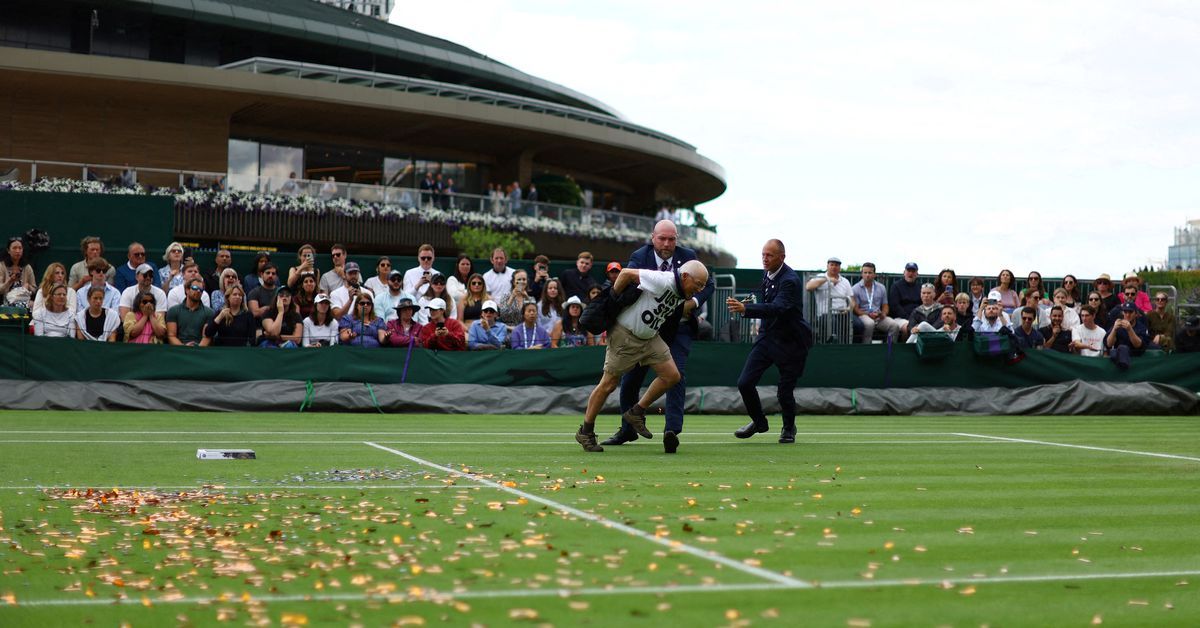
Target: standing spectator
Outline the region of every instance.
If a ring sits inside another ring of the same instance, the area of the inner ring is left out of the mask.
[[[346,262],[343,272],[345,279],[344,284],[335,289],[330,295],[334,318],[340,319],[349,314],[357,312],[356,302],[360,295],[367,293],[371,294],[373,300],[373,294],[361,287],[360,282],[361,273],[358,264],[354,262]]]
[[[430,279],[434,272],[433,266],[435,259],[434,247],[429,244],[421,244],[417,252],[418,266],[412,268],[404,273],[403,291],[418,298],[425,293]]]
[[[114,287],[106,282],[112,268],[104,258],[100,257],[89,261],[88,268],[89,283],[79,289],[76,293],[76,300],[77,308],[83,309],[88,301],[88,294],[91,287],[96,286],[104,288],[105,295],[103,301],[103,307],[118,312],[118,321],[120,317],[119,312],[121,293]]]
[[[538,308],[536,303],[526,303],[522,310],[522,323],[512,329],[510,336],[510,344],[512,349],[520,350],[529,349],[545,349],[549,347],[550,343],[549,335],[538,325]]]
[[[72,265],[69,272],[68,285],[77,291],[82,289],[91,283],[90,273],[87,266],[89,262],[102,257],[104,252],[104,248],[101,238],[94,236],[89,236],[82,239],[81,244],[81,249],[84,259]],[[116,270],[106,264],[109,268],[106,272],[106,282],[110,284],[114,282]]]
[[[920,285],[917,280],[918,274],[918,265],[914,262],[908,262],[905,267],[903,277],[894,281],[891,286],[888,293],[889,315],[899,320],[907,321],[915,307],[921,304]]]
[[[898,333],[902,333],[907,324],[888,317],[889,307],[885,293],[886,289],[875,281],[876,267],[871,261],[862,264],[861,279],[852,286],[853,300],[853,312],[862,325],[861,342],[869,344],[876,329],[886,333],[889,339],[894,341]]]
[[[1019,349],[1042,349],[1045,343],[1045,339],[1035,324],[1038,319],[1038,307],[1026,306],[1018,310],[1020,324],[1013,328],[1013,337]]]
[[[560,282],[556,279],[550,279],[546,284],[537,308],[538,312],[537,321],[538,326],[549,335],[554,328],[556,323],[562,318],[562,309],[564,300]]]
[[[256,337],[256,325],[254,316],[247,308],[244,289],[238,282],[230,283],[225,293],[213,292],[214,296],[221,293],[221,306],[206,326],[203,332],[213,346],[232,346],[245,347],[254,344]],[[228,268],[232,272],[236,272]]]
[[[32,328],[35,336],[75,338],[76,334],[76,312],[67,308],[67,295],[71,292],[64,283],[56,283],[49,289],[49,296],[45,307],[41,309],[32,316]]]
[[[302,277],[305,273],[312,274],[319,280],[321,274],[315,263],[315,259],[316,249],[310,244],[305,243],[297,250],[297,261],[296,266],[289,268],[287,281],[286,284],[294,290],[298,290],[298,285]]]
[[[392,270],[392,264],[389,256],[380,256],[377,261],[376,275],[365,280],[364,286],[374,294],[379,295],[387,290],[388,282],[388,277]]]
[[[219,311],[225,307],[225,296],[228,288],[235,284],[240,287],[241,283],[236,270],[232,268],[226,268],[222,273],[220,279],[218,288],[210,292],[209,297],[209,303],[211,308],[215,311]],[[242,293],[243,297],[243,307],[248,309],[245,300],[245,292],[243,287]]]
[[[1066,302],[1068,306],[1074,308],[1077,314],[1080,306],[1082,305],[1080,287],[1077,279],[1074,275],[1068,274],[1063,277],[1062,288],[1066,290],[1068,294]]]
[[[512,288],[513,269],[507,267],[507,255],[503,248],[496,248],[493,252],[491,258],[492,268],[483,275],[489,294],[498,304],[503,302],[508,295]]]
[[[262,275],[269,264],[271,266],[271,257],[269,252],[261,251],[256,254],[251,269],[244,277],[243,286],[248,297],[253,295],[255,290],[262,284]]]
[[[433,203],[433,208],[444,209],[445,205],[445,183],[442,173],[438,173],[435,178],[434,184],[432,189]]]
[[[31,303],[31,313],[36,314],[45,307],[49,299],[51,287],[58,285],[65,285],[67,280],[67,273],[64,265],[54,261],[44,270],[43,279]],[[68,290],[67,294],[66,307],[72,315],[80,309],[77,305],[77,296],[75,290]]]
[[[371,348],[379,348],[381,334],[386,328],[385,322],[374,310],[373,295],[368,291],[363,290],[354,301],[354,309],[340,318],[339,322],[340,334],[340,344]]]
[[[539,255],[535,258],[533,267],[534,275],[528,287],[529,294],[536,300],[540,300],[543,288],[550,279],[548,270],[549,264],[549,258],[544,255]]]
[[[446,318],[445,314],[447,305],[443,300],[434,298],[427,306],[429,323],[422,326],[420,342],[425,348],[438,350],[461,351],[466,349],[466,331],[457,320]]]
[[[448,210],[455,209],[456,207],[454,182],[453,178],[447,177],[446,180],[445,185],[442,191],[443,209]]]
[[[1084,306],[1080,313],[1081,324],[1070,330],[1072,339],[1071,346],[1074,351],[1085,357],[1095,357],[1104,355],[1104,347],[1106,335],[1103,329],[1095,325],[1095,310],[1089,306]],[[1056,313],[1061,313],[1061,306],[1055,306],[1052,310],[1052,316]]]
[[[1120,297],[1113,292],[1113,285],[1109,274],[1100,274],[1093,283],[1096,290],[1100,295],[1102,300],[1100,310],[1106,313],[1110,311],[1121,303]]]
[[[935,293],[937,302],[941,305],[953,305],[957,290],[957,277],[953,269],[946,268],[941,271],[935,284]]]
[[[434,180],[432,171],[427,171],[424,177],[419,184],[419,188],[420,204],[422,208],[432,205],[433,199]]]
[[[464,253],[460,253],[457,258],[454,272],[447,278],[447,290],[456,303],[461,303],[465,297],[467,292],[468,281],[473,273],[473,262],[469,256]],[[463,320],[460,314],[459,321]]]
[[[1177,331],[1174,340],[1175,353],[1187,353],[1200,352],[1200,316],[1193,316],[1186,319],[1183,326]]]
[[[118,308],[119,314],[124,322],[127,313],[135,309],[140,309],[140,306],[135,307],[138,303],[139,294],[148,291],[153,295],[157,311],[164,313],[167,311],[167,295],[155,283],[156,273],[154,267],[146,262],[137,267],[136,283],[125,289],[122,293]]]
[[[339,324],[332,314],[331,304],[328,295],[318,293],[315,298],[313,311],[303,322],[303,347],[319,347],[339,344]]]
[[[154,270],[150,269],[146,281],[147,290],[135,294],[133,302],[134,307],[121,315],[126,342],[138,344],[162,344],[166,337],[166,328],[164,312],[158,309],[160,304],[165,301],[165,294],[161,302],[153,291],[157,290],[160,294],[162,290],[152,285],[154,277]],[[136,284],[127,289],[138,289]]]
[[[535,184],[531,182],[529,186],[529,190],[526,197],[529,203],[536,204],[539,200],[538,192]]]
[[[1129,289],[1132,287],[1134,291],[1134,303],[1141,312],[1149,312],[1152,308],[1148,293],[1141,290],[1141,281],[1137,274],[1133,272],[1129,272],[1124,277],[1122,282],[1123,290],[1121,297],[1122,304],[1128,301],[1128,297]]]
[[[565,348],[594,345],[593,336],[581,326],[579,321],[583,308],[582,300],[577,296],[573,296],[566,301],[563,317],[555,325],[551,333],[551,348]]]
[[[1122,318],[1113,322],[1111,331],[1107,334],[1105,341],[1110,359],[1122,370],[1128,369],[1131,362],[1131,357],[1143,355],[1149,344],[1149,338],[1144,330],[1135,327],[1134,322],[1140,313],[1139,307],[1133,302],[1122,303],[1121,308]]]
[[[303,332],[303,319],[293,301],[293,296],[289,287],[281,286],[275,293],[271,306],[263,317],[261,322],[262,332],[258,346],[265,348],[298,348],[302,342]]]
[[[577,257],[576,264],[574,268],[564,270],[560,275],[563,291],[566,298],[573,297],[585,298],[589,289],[597,283],[590,274],[594,261],[592,254],[587,251],[582,251]]]
[[[333,291],[345,284],[346,277],[345,268],[348,252],[345,246],[341,244],[334,244],[331,248],[331,259],[334,267],[320,276],[319,287],[321,292],[332,295]]]
[[[289,175],[288,179],[281,185],[280,192],[283,196],[295,197],[299,196],[302,192],[296,172],[292,171]]]
[[[1040,272],[1036,271],[1031,271],[1027,277],[1026,288],[1021,291],[1020,296],[1021,302],[1025,308],[1030,306],[1027,297],[1030,293],[1035,292],[1040,295],[1044,295],[1048,294],[1044,285]],[[1052,304],[1047,300],[1043,303],[1039,295],[1039,301],[1036,305],[1039,307],[1048,307]]]
[[[428,321],[428,311],[424,309],[432,300],[439,299],[446,303],[446,313],[448,318],[452,319],[456,319],[457,315],[457,307],[446,291],[446,279],[444,275],[435,272],[431,278],[428,289],[418,300],[418,304],[423,309],[417,313],[417,320],[425,325]]]
[[[75,314],[76,339],[105,342],[117,342],[117,332],[121,325],[118,313],[114,310],[105,307],[106,290],[110,287],[101,279],[102,286],[92,284],[83,289],[87,289],[86,306]]]
[[[214,257],[214,269],[205,276],[205,290],[209,293],[220,290],[223,296],[223,284],[221,280],[221,274],[227,269],[232,269],[232,256],[230,251],[225,249],[219,249]]]
[[[511,284],[505,292],[505,297],[497,299],[499,318],[508,325],[513,326],[519,325],[523,317],[522,313],[525,305],[535,301],[527,291],[527,273],[523,270],[517,270],[511,274]]]
[[[1044,339],[1044,348],[1063,353],[1070,353],[1073,348],[1073,332],[1063,326],[1064,315],[1062,306],[1051,306],[1049,313],[1050,323],[1038,330]],[[1082,310],[1080,314],[1082,326]]]
[[[153,265],[146,262],[146,252],[144,246],[137,242],[132,242],[127,249],[127,262],[116,269],[114,286],[123,293],[129,287],[139,283],[138,274],[135,270],[143,265],[149,265],[152,271],[155,270]]]
[[[169,294],[172,288],[182,285],[184,280],[183,273],[183,266],[184,248],[179,242],[171,242],[167,247],[163,256],[164,266],[158,269],[158,284],[161,289]]]
[[[199,266],[193,262],[184,264],[183,269],[182,282],[178,285],[167,292],[167,308],[169,309],[185,300],[185,293],[184,286],[189,280],[194,278],[203,280]],[[208,293],[202,291],[201,295],[203,306],[212,307]]]
[[[466,281],[467,290],[463,300],[455,300],[458,304],[458,319],[463,325],[468,327],[475,321],[480,319],[482,314],[482,304],[492,299],[486,289],[486,284],[481,274],[473,273]]]
[[[1174,342],[1176,323],[1175,314],[1168,308],[1169,298],[1165,292],[1159,291],[1154,298],[1154,309],[1146,314],[1146,319],[1150,342],[1169,352],[1174,348]]]
[[[511,185],[510,197],[511,213],[516,214],[521,213],[523,208],[522,203],[522,190],[519,182],[515,181]]]
[[[422,329],[422,325],[414,320],[414,316],[419,308],[410,295],[404,293],[394,307],[395,318],[387,322],[381,342],[386,346],[399,347],[407,347],[411,345],[419,345],[419,340]]]
[[[182,303],[168,309],[166,317],[168,344],[180,346],[207,346],[212,341],[203,334],[204,327],[214,316],[213,311],[204,305],[201,299],[203,293],[203,280],[198,277],[187,280],[184,284],[186,296]]]
[[[317,287],[317,276],[313,273],[302,273],[301,277],[300,284],[297,288],[292,288],[295,292],[293,300],[301,317],[308,317],[311,313],[315,304],[315,298],[319,293]]]
[[[247,297],[249,309],[256,318],[260,319],[264,317],[274,301],[276,291],[279,287],[277,283],[278,269],[273,263],[269,263],[261,270],[260,285],[249,291]]]
[[[36,288],[35,283],[36,279],[32,267],[24,257],[24,245],[22,239],[18,237],[9,238],[9,241],[4,254],[0,259],[0,278],[3,282],[0,286],[0,297],[3,297],[3,303],[9,305],[27,306],[33,299]]]
[[[504,348],[509,331],[504,323],[497,320],[497,305],[492,301],[487,301],[482,304],[480,319],[473,322],[468,331],[468,350],[498,350]]]
[[[1011,270],[1005,269],[999,273],[997,280],[997,284],[989,294],[994,293],[999,293],[999,303],[1004,313],[1009,314],[1020,305],[1020,298],[1015,289],[1015,277]]]
[[[667,220],[673,223],[678,223],[677,214],[672,208],[664,204],[655,215],[655,221],[658,222],[663,220]]]
[[[331,200],[337,196],[338,188],[336,181],[333,176],[329,176],[322,179],[323,182],[319,191],[319,197],[323,200]]]

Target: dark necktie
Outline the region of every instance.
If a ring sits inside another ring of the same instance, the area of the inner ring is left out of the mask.
[[[661,264],[660,267],[660,271],[666,271],[670,269],[670,266],[669,261],[664,260]]]

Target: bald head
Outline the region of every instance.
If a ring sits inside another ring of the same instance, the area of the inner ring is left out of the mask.
[[[652,233],[651,244],[658,256],[664,260],[670,259],[674,255],[677,242],[677,229],[674,223],[669,220],[661,220],[655,226]]]
[[[785,257],[785,251],[783,243],[777,239],[771,239],[763,246],[761,254],[763,267],[767,272],[774,273],[783,265]]]

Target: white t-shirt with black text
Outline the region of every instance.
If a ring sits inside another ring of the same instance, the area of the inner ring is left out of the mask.
[[[642,293],[634,304],[626,308],[618,315],[617,322],[628,329],[638,338],[648,340],[658,334],[661,327],[674,310],[682,304],[683,298],[678,292],[674,272],[639,269],[639,280]]]

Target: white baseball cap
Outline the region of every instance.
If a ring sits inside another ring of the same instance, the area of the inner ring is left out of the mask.
[[[990,301],[999,302],[1002,297],[1000,291],[992,290],[987,296],[987,300]]]
[[[491,310],[494,311],[498,311],[498,308],[496,302],[492,300],[487,300],[483,302],[481,307],[481,311]]]
[[[446,303],[443,299],[439,298],[433,298],[425,307],[430,310],[442,310],[446,309]]]
[[[578,296],[572,296],[564,303],[564,307],[574,304],[575,305],[579,305],[582,307],[583,304],[581,300]]]
[[[154,267],[147,263],[141,263],[135,270],[135,275],[141,275],[150,272],[154,272]]]

